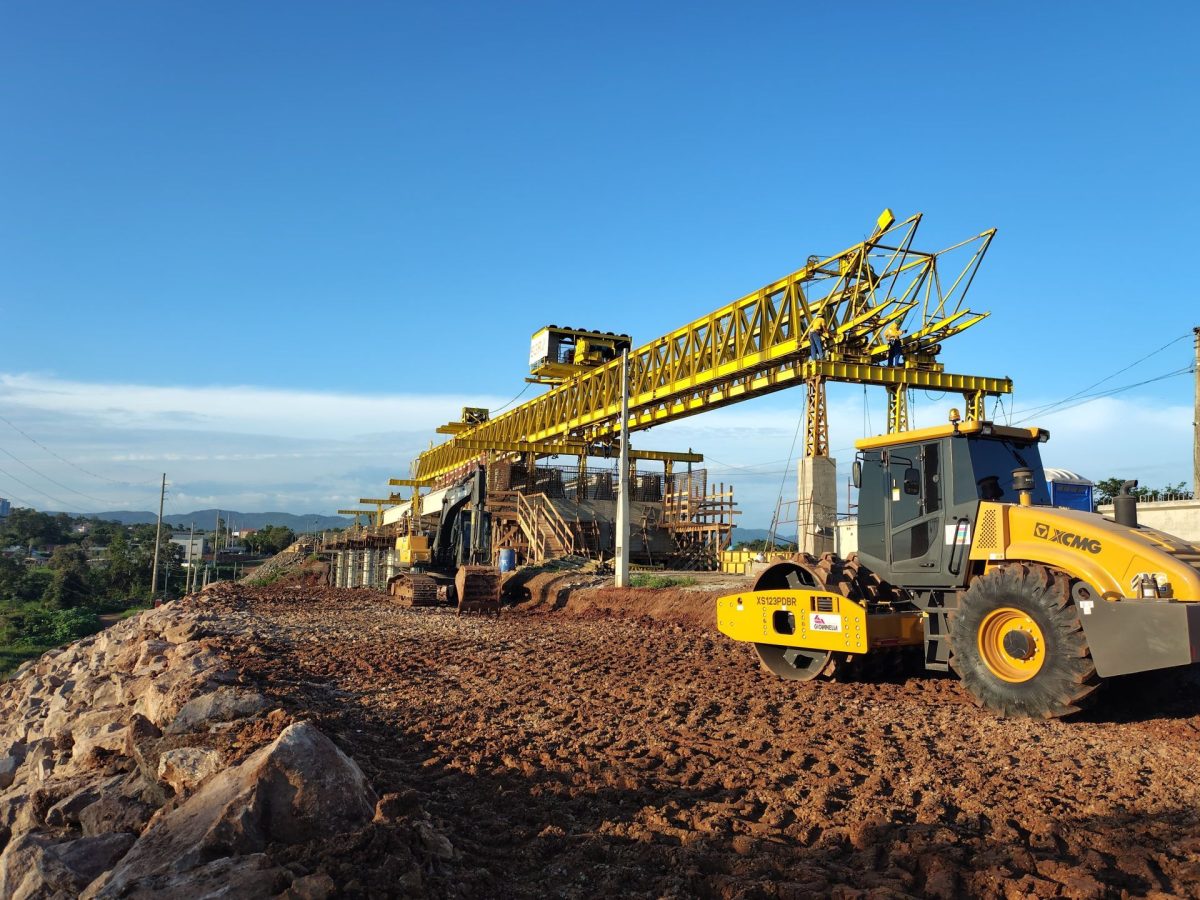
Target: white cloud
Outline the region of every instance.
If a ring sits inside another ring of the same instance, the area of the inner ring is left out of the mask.
[[[20,498],[45,510],[153,509],[160,473],[166,470],[170,484],[169,512],[214,506],[251,511],[331,512],[387,490],[387,477],[406,474],[410,459],[437,439],[434,427],[456,417],[463,406],[498,407],[512,396],[414,395],[363,395],[251,387],[168,387],[77,382],[43,376],[0,374],[0,414],[60,455],[103,478],[92,477],[54,458],[0,421],[0,446],[76,493],[55,485],[0,453],[0,466],[54,500],[0,474],[0,495]],[[634,445],[646,449],[695,450],[706,455],[710,480],[734,485],[746,527],[766,527],[782,487],[784,500],[793,498],[795,459],[803,450],[803,435],[795,435],[804,404],[803,390],[792,390],[634,434]],[[1131,398],[1107,398],[1038,420],[1053,436],[1043,451],[1046,463],[1072,469],[1096,479],[1120,474],[1157,485],[1188,479],[1191,460],[1191,408]],[[884,430],[883,392],[872,391],[866,416],[860,391],[838,386],[829,391],[830,442],[844,481],[858,436]],[[918,392],[913,416],[915,425],[939,423],[958,398],[950,395],[934,400]]]

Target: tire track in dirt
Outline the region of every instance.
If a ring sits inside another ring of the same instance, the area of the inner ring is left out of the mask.
[[[278,598],[263,590],[228,599],[227,636],[248,677],[325,728],[360,762],[379,790],[412,790],[451,836],[461,854],[445,892],[465,896],[810,896],[874,894],[937,896],[1200,896],[1200,810],[1194,776],[1200,721],[1195,674],[1164,673],[1123,684],[1091,719],[1076,722],[1000,720],[976,708],[952,679],[924,675],[893,683],[799,685],[781,682],[759,670],[752,650],[704,630],[640,619],[513,614],[494,620],[459,618],[444,610],[402,610],[363,590]]]

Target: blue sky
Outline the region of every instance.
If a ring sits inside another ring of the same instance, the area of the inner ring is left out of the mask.
[[[867,5],[552,3],[489,4],[129,3],[8,3],[0,11],[0,210],[0,412],[41,444],[0,423],[0,468],[0,492],[52,509],[150,508],[146,487],[166,468],[177,504],[326,512],[380,489],[462,404],[499,406],[522,389],[530,333],[549,322],[629,332],[640,344],[866,235],[881,207],[926,214],[922,242],[936,248],[992,226],[999,229],[969,304],[993,317],[946,346],[948,369],[1014,377],[1018,410],[1062,399],[1190,331],[1200,316],[1186,273],[1194,254],[1186,241],[1200,198],[1195,175],[1197,61],[1195,5],[1026,4]],[[1190,479],[1191,379],[1183,374],[1051,418],[1050,461],[1099,477],[1121,473],[1155,484]],[[769,519],[802,395],[788,392],[647,435],[644,447],[695,446],[744,494],[747,526]],[[833,391],[836,450],[865,431],[861,390]],[[1191,341],[1183,340],[1104,385],[1115,387],[1186,367]],[[942,416],[941,402],[919,400],[919,415]]]

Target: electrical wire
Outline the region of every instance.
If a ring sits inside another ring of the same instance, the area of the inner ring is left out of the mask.
[[[758,469],[769,469],[773,470],[780,462],[788,462],[788,460],[779,459],[741,465],[728,463],[711,456],[711,454],[706,454],[706,462],[712,462],[724,468],[732,470],[752,472]]]
[[[34,508],[35,505],[31,502],[7,492],[4,499],[18,503],[22,505],[26,508]]]
[[[1157,349],[1094,383],[1059,401],[1041,406],[1027,412],[1026,418],[1017,422],[1026,421],[1031,417],[1045,414],[1086,394],[1086,392],[1104,383],[1138,365],[1153,356],[1184,340],[1192,337],[1192,333],[1186,333],[1170,341]]]
[[[489,411],[489,415],[491,415],[502,411],[514,403],[523,396],[533,383],[534,382],[527,382],[524,388],[513,398],[504,405]]]
[[[770,527],[770,534],[768,540],[774,541],[778,520],[779,511],[782,503],[791,461],[794,455],[794,451],[799,432],[806,420],[806,416],[802,414],[798,418],[787,460],[781,475],[781,481],[777,497],[776,510],[773,515]]]
[[[64,463],[93,478],[122,486],[142,486],[142,483],[116,480],[90,471],[60,455],[30,435],[4,416],[0,414],[0,420],[47,453]]]
[[[108,501],[102,500],[77,490],[54,479],[35,468],[0,445],[0,451],[38,476],[63,489],[80,496],[90,501],[105,505]]]
[[[70,504],[31,485],[4,469],[0,467],[0,473],[6,476],[17,483],[49,499],[64,508],[60,511],[71,513],[78,513],[79,511],[70,509]]]
[[[1171,378],[1194,373],[1195,369],[1191,364],[1180,369],[1157,376],[1152,378],[1088,395],[1076,395],[1077,402],[1064,406],[1059,406],[1054,412],[1062,412],[1082,406],[1095,400],[1114,395],[1131,389]],[[1015,424],[1022,424],[1037,416],[1045,415],[1045,412],[1040,412],[1036,410],[1017,420]]]

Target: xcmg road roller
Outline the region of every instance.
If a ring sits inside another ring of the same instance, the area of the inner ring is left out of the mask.
[[[1200,660],[1200,547],[1138,523],[1129,481],[1115,503],[1114,518],[1051,506],[1039,450],[1050,434],[1043,429],[1006,427],[983,421],[960,422],[952,410],[950,424],[860,440],[852,472],[858,491],[858,551],[847,558],[800,556],[763,570],[751,591],[718,599],[718,628],[732,639],[754,643],[763,666],[781,678],[805,681],[836,677],[923,652],[925,669],[956,672],[978,703],[1001,714],[1052,717],[1071,715],[1092,701],[1105,678],[1191,664]]]

